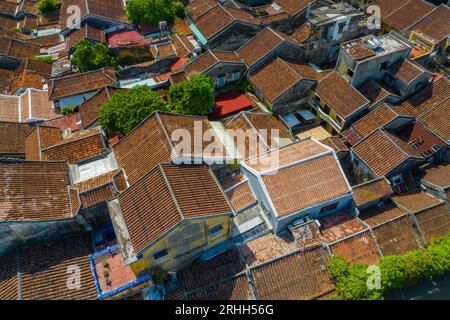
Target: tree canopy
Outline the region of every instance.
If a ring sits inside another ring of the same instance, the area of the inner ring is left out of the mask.
[[[78,66],[80,72],[85,72],[98,69],[104,67],[112,67],[117,68],[117,63],[115,59],[109,54],[108,49],[105,45],[97,42],[93,42],[83,39],[75,46],[75,50],[72,58],[72,62]]]
[[[54,12],[58,10],[58,5],[56,1],[57,0],[39,0],[37,4],[37,9],[42,13],[50,13]]]
[[[120,133],[118,132],[128,133],[153,112],[158,110],[163,111],[167,110],[166,104],[162,97],[156,92],[151,90],[148,86],[144,85],[145,86],[137,86],[127,91],[115,93],[110,100],[99,109],[99,124],[110,133]]]
[[[164,21],[172,24],[176,18],[184,18],[184,6],[179,0],[129,0],[126,5],[126,9],[128,17],[133,23],[137,24],[143,22],[152,25],[158,25],[159,22]]]
[[[169,97],[170,103],[175,112],[184,114],[199,115],[201,116],[206,115],[211,111],[214,106],[215,101],[213,84],[210,78],[200,75],[195,75],[188,80],[171,86],[169,92]]]

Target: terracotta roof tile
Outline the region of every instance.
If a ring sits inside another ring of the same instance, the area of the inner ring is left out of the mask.
[[[432,206],[439,204],[441,201],[429,194],[425,192],[420,191],[414,191],[408,193],[397,195],[392,198],[395,203],[399,206],[411,212],[416,212],[421,211]]]
[[[23,221],[70,218],[72,215],[69,201],[67,188],[70,183],[69,169],[67,164],[62,162],[26,162],[4,163],[0,163],[0,175],[4,178],[0,180],[0,189],[5,191],[0,196],[0,221]]]
[[[258,91],[262,93],[267,100],[273,103],[301,80],[318,81],[321,79],[320,74],[307,65],[295,63],[278,58],[276,58],[269,62],[256,72],[248,77],[249,80]]]
[[[189,300],[252,300],[252,295],[248,280],[245,274],[240,275],[229,279],[227,279],[221,282],[210,285],[212,286],[205,287],[191,293],[187,296]]]
[[[334,286],[326,270],[326,265],[328,258],[322,247],[317,247],[310,249],[284,257],[265,265],[251,269],[255,284],[258,299],[265,300],[310,300],[318,297],[333,290]]]
[[[97,298],[97,292],[91,270],[88,256],[92,250],[90,237],[84,236],[31,246],[20,248],[20,262],[21,280],[22,298],[25,300],[88,300]],[[80,278],[81,288],[72,290],[67,287],[68,271],[70,266],[77,266],[80,273]]]
[[[207,166],[200,165],[196,166],[185,166],[179,167],[169,164],[162,164],[152,170],[119,196],[119,200],[123,215],[134,249],[139,252],[168,231],[184,219],[193,218],[199,218],[212,215],[231,214],[232,210],[229,206],[220,188],[217,184]]]
[[[232,205],[236,212],[240,211],[255,203],[256,200],[249,186],[248,182],[244,182],[240,184],[227,190],[226,193]]]
[[[421,181],[434,185],[439,187],[446,188],[450,186],[450,164],[446,164],[444,165],[440,165],[436,167],[432,167],[423,171],[423,172],[420,176]]]
[[[307,41],[312,35],[311,25],[309,23],[305,23],[290,36],[301,43],[303,43]]]
[[[336,242],[361,232],[367,229],[358,219],[354,217],[350,214],[346,212],[342,212],[340,213],[328,216],[319,220],[321,226],[320,229],[322,236],[323,241],[329,244]]]
[[[298,250],[297,243],[290,233],[285,232],[278,235],[270,233],[249,241],[239,246],[238,248],[245,262],[250,266],[258,265],[267,261],[275,259]]]
[[[57,100],[64,97],[70,96],[97,90],[109,86],[114,86],[117,82],[117,78],[114,69],[110,68],[105,68],[97,70],[68,76],[59,78],[55,78],[50,81],[49,88],[49,100]]]
[[[217,0],[191,0],[188,7],[189,13],[195,21],[199,16],[200,16],[215,6],[218,5],[219,1]]]
[[[211,9],[205,12],[196,18],[195,24],[200,31],[206,38],[206,39],[210,39],[226,27],[235,21],[243,21],[255,25],[259,25],[259,20],[254,17],[249,13],[243,10],[226,6],[220,4],[215,6]]]
[[[41,126],[37,126],[26,136],[25,143],[25,151],[27,160],[41,160],[41,150],[54,145],[58,144],[62,142],[62,134],[61,129],[54,127]]]
[[[339,136],[332,136],[320,141],[322,143],[328,146],[333,149],[336,153],[341,152],[347,152],[350,150],[349,149],[344,143]]]
[[[433,10],[437,7],[436,6],[428,2],[421,0],[411,0],[396,10],[389,14],[383,19],[385,23],[394,28],[398,30],[407,30],[419,21],[421,20]]]
[[[439,42],[445,39],[450,33],[450,8],[444,4],[441,4],[438,8],[433,11],[427,16],[412,27],[410,28],[411,32],[413,30],[422,34],[436,42]]]
[[[369,231],[363,233],[332,245],[330,247],[331,252],[335,256],[339,256],[345,258],[350,264],[361,263],[369,265],[375,265],[380,261],[380,257],[374,241]]]
[[[186,66],[185,71],[188,75],[201,74],[207,71],[220,62],[225,63],[243,64],[243,63],[236,54],[237,53],[232,52],[213,50],[208,50],[190,63]]]
[[[315,2],[316,1],[306,0],[277,0],[276,3],[278,5],[292,17],[297,15],[299,13],[307,9],[308,5]]]
[[[181,283],[186,291],[189,292],[228,277],[236,275],[245,270],[245,265],[240,259],[237,249],[232,249],[224,253],[207,261],[195,263],[188,267],[179,271],[177,275],[178,279]]]
[[[17,271],[17,258],[15,252],[13,252],[5,256],[0,257],[0,300],[18,300],[19,296],[19,292],[18,287],[19,279]]]
[[[172,143],[169,139],[174,131],[178,129],[184,129],[189,131],[194,138],[194,131],[195,123],[202,124],[203,132],[212,128],[207,118],[174,114],[169,114],[158,112],[151,115],[120,141],[113,146],[114,151],[119,164],[125,171],[130,183],[132,184],[158,164],[164,162],[172,161]],[[208,146],[210,142],[205,142],[199,151],[192,140],[192,149],[190,154],[183,154],[184,157],[202,157],[204,148]],[[225,155],[216,155],[222,157]]]
[[[408,212],[400,208],[390,201],[389,201],[382,205],[383,206],[378,206],[367,209],[360,212],[359,218],[361,219],[372,228],[376,228],[377,227],[385,224],[390,221],[395,220],[399,218],[408,214]]]
[[[248,67],[255,65],[258,61],[274,50],[286,41],[286,35],[282,35],[281,32],[275,30],[269,27],[267,27],[250,40],[244,45],[236,51],[239,57],[245,62]]]
[[[384,88],[376,82],[371,80],[369,80],[365,82],[357,89],[371,102],[371,107],[378,104],[391,95],[391,93],[389,92]]]
[[[336,160],[334,155],[330,154],[316,159],[282,169],[275,175],[267,175],[263,176],[263,180],[275,208],[279,216],[285,216],[339,197],[349,193],[349,188]]]
[[[424,114],[417,119],[422,123],[435,134],[440,138],[445,141],[450,141],[450,127],[448,121],[450,117],[450,98],[441,104],[437,106],[426,114]]]
[[[387,136],[383,130],[377,130],[371,134],[365,139],[353,147],[353,151],[379,176],[383,176],[387,174],[397,167],[410,157],[395,143]]]
[[[106,37],[105,32],[87,23],[79,29],[77,29],[71,33],[71,34],[66,37],[68,48],[73,48],[83,39],[85,39],[102,43],[106,43]]]
[[[20,123],[4,122],[0,122],[0,135],[2,138],[0,141],[0,156],[25,157],[25,140],[26,136],[32,129],[29,125]]]
[[[414,116],[418,117],[422,116],[431,110],[437,105],[450,98],[450,81],[443,77],[438,80],[419,92],[411,98],[402,104],[402,107]]]
[[[84,135],[74,137],[74,139],[68,140],[64,140],[59,143],[46,148],[42,148],[42,160],[51,160],[66,161],[71,164],[75,164],[101,156],[104,151],[103,139],[101,133],[97,131],[91,132]]]
[[[423,211],[415,214],[420,229],[427,243],[431,243],[434,238],[445,236],[450,232],[450,218],[448,209],[444,203],[440,205]]]
[[[387,198],[392,195],[393,191],[388,181],[384,178],[378,178],[380,179],[373,180],[363,184],[353,187],[353,191],[354,199],[355,203],[358,207],[363,206],[372,202]]]
[[[277,147],[279,147],[282,142],[287,141],[292,142],[292,138],[290,134],[280,121],[270,114],[247,112],[241,112],[226,124],[226,129],[233,130],[238,135],[240,129],[247,134],[245,137],[245,150],[238,150],[239,154],[242,158],[248,158]],[[243,143],[238,139],[243,137],[238,136],[235,141],[237,147],[240,147],[239,143]],[[257,145],[253,145],[253,141],[257,141]],[[278,130],[277,133],[273,130]]]
[[[403,216],[403,217],[387,223],[374,229],[373,232],[381,251],[385,255],[393,255],[406,254],[406,253],[420,248],[417,240],[417,236],[411,220],[409,216]]]
[[[346,81],[336,72],[332,72],[319,82],[316,89],[316,93],[323,99],[328,106],[345,118],[361,108],[369,104],[369,100],[367,99]]]
[[[427,71],[417,65],[413,62],[408,59],[400,58],[394,63],[388,67],[387,71],[392,75],[400,80],[408,85],[410,83],[421,75]]]
[[[353,124],[352,127],[360,136],[364,138],[366,137],[378,129],[383,127],[391,122],[399,116],[389,105],[385,104],[374,110],[364,117]]]

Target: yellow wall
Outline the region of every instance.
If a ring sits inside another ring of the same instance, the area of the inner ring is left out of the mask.
[[[222,216],[204,219],[194,220],[185,220],[178,226],[159,241],[144,251],[140,260],[131,265],[133,272],[138,275],[143,271],[158,266],[165,270],[170,270],[181,267],[191,262],[203,252],[226,240],[230,239],[231,233],[231,216]],[[209,229],[220,224],[224,227],[221,233],[213,237],[209,233]],[[168,255],[165,259],[155,260],[153,256],[156,253],[166,249],[168,250]]]

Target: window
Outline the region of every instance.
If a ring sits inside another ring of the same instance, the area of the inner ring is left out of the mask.
[[[347,70],[347,74],[351,79],[353,77],[354,73],[355,72],[350,69]]]
[[[240,72],[238,71],[234,71],[232,74],[232,80],[235,81],[239,80],[240,76]]]
[[[336,203],[335,203],[325,206],[320,209],[320,212],[321,214],[329,212],[333,210],[337,209],[337,208],[339,204],[338,202]]]
[[[380,71],[383,70],[387,69],[388,65],[388,62],[383,62],[385,63],[381,63],[380,67]]]
[[[209,229],[210,236],[214,236],[218,235],[222,232],[223,228],[223,227],[220,223],[219,225],[213,226],[213,227]]]
[[[218,86],[219,88],[223,88],[225,85],[225,75],[221,75],[217,77],[218,79]]]
[[[325,106],[321,107],[322,111],[327,115],[329,115],[331,110],[327,105],[323,105]]]
[[[167,256],[168,258],[168,253],[167,249],[165,249],[163,250],[158,252],[153,255],[154,259],[157,260],[161,260],[166,258]]]

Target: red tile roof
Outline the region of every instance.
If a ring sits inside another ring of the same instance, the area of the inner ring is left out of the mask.
[[[331,215],[326,217],[319,220],[320,225],[320,229],[322,236],[323,242],[330,244],[334,243],[351,236],[362,232],[367,229],[359,220],[347,212],[342,212],[340,213]]]
[[[258,299],[263,300],[309,300],[314,299],[333,290],[334,286],[326,269],[326,265],[328,258],[322,247],[317,247],[284,257],[264,265],[252,268],[251,270]]]
[[[392,195],[393,191],[388,181],[384,178],[379,178],[353,187],[353,193],[355,204],[359,207],[366,205],[375,201],[381,200],[386,198]]]
[[[103,68],[101,69],[84,73],[66,76],[65,77],[55,78],[50,81],[49,88],[49,100],[57,100],[66,97],[97,90],[109,86],[117,85],[117,78],[114,69],[110,68]]]
[[[422,0],[411,0],[396,10],[391,13],[387,15],[383,18],[384,22],[395,29],[400,30],[406,30],[410,28],[425,17],[436,8],[436,6],[426,1]]]
[[[234,113],[251,108],[256,106],[256,103],[249,99],[244,93],[237,92],[235,93],[221,93],[215,97],[215,106],[213,111],[207,117],[212,120],[221,118]]]
[[[190,63],[186,66],[185,71],[188,75],[200,74],[204,73],[208,71],[212,68],[219,63],[227,63],[238,64],[243,65],[243,63],[236,54],[235,52],[231,52],[214,50],[208,50]]]
[[[441,165],[434,167],[429,168],[423,171],[420,175],[421,181],[440,187],[445,189],[450,186],[450,164],[443,164],[445,165]]]
[[[433,239],[448,235],[450,231],[450,217],[448,209],[444,203],[434,207],[415,214],[416,219],[419,225],[420,230],[428,244],[432,242]]]
[[[419,117],[424,115],[430,111],[437,105],[450,98],[450,81],[443,77],[442,77],[419,92],[401,105],[401,106],[414,116]]]
[[[67,187],[70,185],[70,178],[68,165],[63,162],[30,162],[18,161],[16,162],[0,162],[0,175],[4,178],[0,180],[0,189],[4,191],[0,195],[0,221],[31,221],[65,219],[73,216],[70,205]]]
[[[207,261],[195,263],[190,266],[179,271],[177,277],[186,291],[189,292],[228,277],[236,275],[245,270],[245,266],[239,256],[237,249],[232,249]]]
[[[330,246],[330,250],[334,256],[339,256],[345,258],[350,264],[361,263],[369,265],[374,265],[380,262],[380,258],[379,253],[377,249],[376,245],[369,231],[363,233],[334,244]]]
[[[247,277],[245,274],[242,274],[219,282],[190,293],[187,296],[189,300],[252,300],[253,297]]]
[[[238,212],[257,202],[253,194],[247,181],[244,182],[239,184],[231,188],[226,190],[226,193],[232,205],[236,212]]]
[[[267,195],[271,199],[275,212],[279,216],[286,216],[337,198],[349,194],[350,188],[347,181],[333,152],[324,146],[310,139],[293,144],[245,161],[245,165],[260,173]],[[276,166],[267,167],[264,161],[268,159],[276,162]],[[314,181],[313,185],[310,181]]]
[[[237,55],[243,60],[248,67],[254,66],[259,60],[263,58],[282,44],[288,41],[288,36],[284,34],[269,27],[266,27],[254,37],[236,51]]]
[[[19,279],[17,269],[17,257],[15,251],[5,256],[0,257],[0,300],[19,300],[19,292],[18,287]]]
[[[115,93],[119,92],[123,92],[126,90],[124,89],[106,87],[101,90],[95,95],[90,99],[86,101],[79,107],[79,111],[82,124],[84,128],[90,127],[98,120],[99,114],[99,110],[102,105],[107,103]]]
[[[157,112],[152,114],[131,132],[116,144],[113,147],[117,159],[119,164],[125,171],[129,181],[132,184],[160,163],[171,161],[173,156],[180,156],[177,152],[173,153],[176,142],[171,140],[172,134],[176,129],[183,129],[188,130],[194,138],[194,131],[195,123],[201,124],[203,132],[212,128],[207,118],[185,115],[173,114]],[[184,157],[208,157],[203,152],[210,142],[205,141],[200,151],[195,145],[192,138],[192,149],[190,153],[181,155]],[[224,154],[215,156],[223,158]]]
[[[308,5],[315,3],[317,1],[305,0],[277,0],[276,3],[278,5],[286,12],[292,17],[296,16],[298,14],[303,11],[307,9]]]
[[[0,122],[0,135],[2,138],[0,141],[0,156],[21,157],[25,157],[25,139],[27,134],[31,131],[32,127],[26,124],[20,123],[4,122]]]
[[[392,75],[400,80],[406,84],[409,84],[427,71],[420,67],[409,59],[400,58],[394,63],[388,67],[387,71]]]
[[[450,34],[450,8],[444,4],[442,4],[438,7],[427,16],[412,27],[409,30],[414,31],[426,36],[426,37],[430,38],[436,43],[437,43],[447,38],[448,34]]]
[[[242,21],[248,24],[259,25],[259,20],[251,14],[244,10],[229,6],[225,6],[220,4],[215,6],[211,9],[205,12],[199,16],[195,19],[195,24],[202,34],[204,35],[206,39],[210,39],[225,28],[231,24],[236,21]]]
[[[344,118],[346,118],[352,114],[370,103],[369,100],[360,93],[336,72],[332,72],[323,79],[317,84],[316,92],[326,104]]]
[[[423,114],[417,119],[441,139],[444,141],[450,141],[450,127],[448,124],[448,120],[450,117],[450,99],[449,99],[437,106],[427,113]]]
[[[98,130],[74,137],[73,138],[64,140],[57,144],[54,144],[46,148],[42,148],[42,160],[65,161],[71,164],[75,164],[99,157],[104,153],[105,148],[102,136]]]
[[[417,212],[436,205],[442,202],[433,196],[425,192],[419,191],[413,191],[403,194],[396,195],[392,198],[395,203],[400,207],[411,212]]]
[[[20,263],[22,300],[92,300],[97,298],[97,292],[90,266],[88,255],[92,252],[92,246],[89,236],[78,236],[78,237],[30,246],[20,248]],[[80,288],[76,288],[72,289],[68,287],[68,275],[76,273],[80,275]]]
[[[70,34],[66,38],[67,44],[69,49],[74,47],[79,44],[82,39],[86,39],[92,41],[96,41],[102,43],[106,43],[106,36],[104,31],[93,26],[87,23],[79,29],[77,29]]]
[[[119,48],[137,47],[150,45],[152,42],[152,40],[148,38],[144,38],[142,34],[136,29],[130,30],[122,30],[112,33],[108,35],[108,43],[109,47],[114,48]]]
[[[279,58],[275,58],[253,74],[248,77],[249,80],[258,92],[260,92],[269,102],[274,103],[277,99],[281,97],[290,89],[303,80],[314,81],[318,81],[322,79],[321,75],[308,65],[300,64],[284,60]]]
[[[383,176],[389,173],[412,156],[407,153],[390,138],[393,137],[385,131],[380,129],[371,134],[366,138],[354,146],[353,145],[353,150],[359,158],[361,158],[364,162],[370,168],[379,176]]]
[[[227,214],[228,216],[232,211],[223,192],[217,183],[208,167],[203,165],[178,167],[171,164],[161,164],[152,170],[119,196],[119,200],[123,216],[135,251],[139,252],[162,236],[177,224],[185,219]]]

